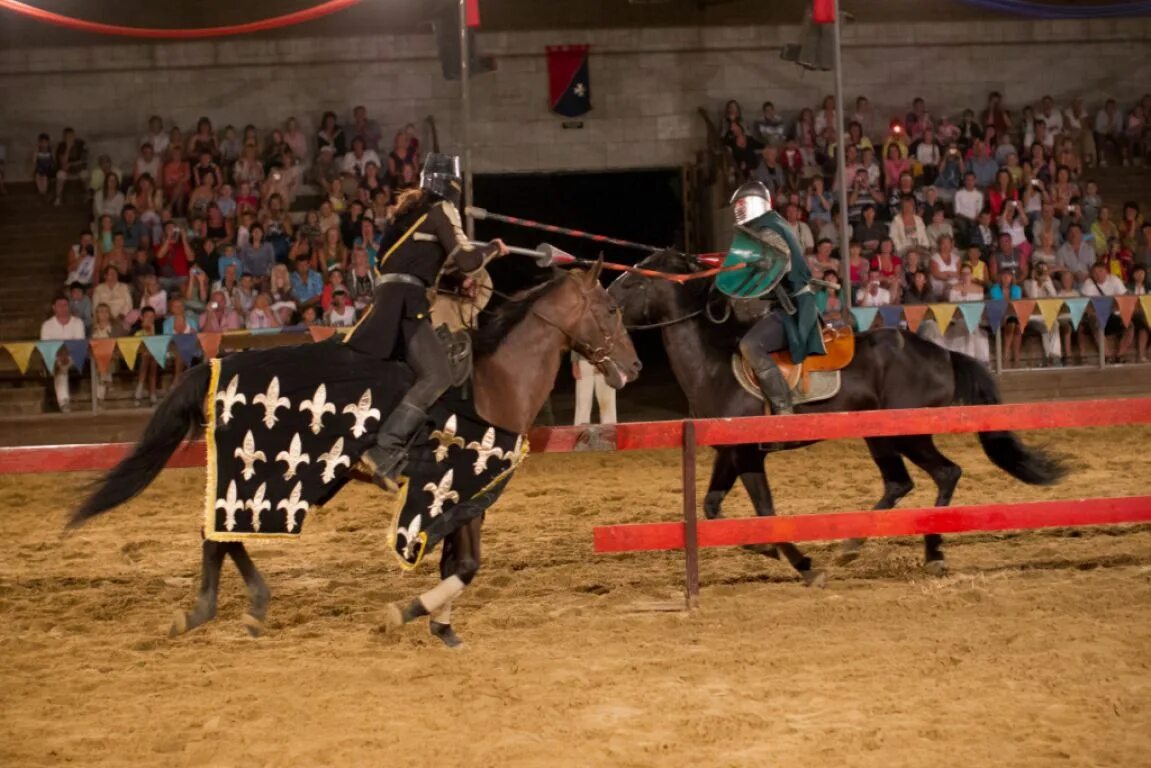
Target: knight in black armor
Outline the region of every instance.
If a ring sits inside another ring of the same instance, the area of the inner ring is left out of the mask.
[[[463,193],[458,157],[430,153],[425,160],[418,189],[403,194],[399,199],[388,230],[390,234],[381,247],[373,303],[365,316],[348,336],[345,343],[360,352],[385,359],[404,358],[416,376],[413,385],[377,431],[377,444],[364,453],[361,460],[371,469],[374,481],[385,489],[396,490],[406,461],[410,440],[425,422],[427,411],[452,384],[449,357],[432,326],[429,295],[446,269],[468,275],[480,269],[491,259],[508,253],[500,239],[485,245],[472,244],[464,233],[458,208]]]

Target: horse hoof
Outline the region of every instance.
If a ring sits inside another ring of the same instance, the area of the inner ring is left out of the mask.
[[[385,609],[384,625],[381,628],[384,633],[391,632],[402,627],[405,623],[402,608],[396,603],[391,603]]]
[[[801,573],[805,586],[812,588],[824,588],[826,585],[826,573],[821,570],[812,569]]]
[[[241,622],[247,630],[248,634],[252,637],[258,637],[263,633],[264,625],[262,620],[250,613],[245,613],[241,618]]]
[[[945,576],[949,569],[946,561],[941,559],[926,562],[923,567],[925,572],[931,576]]]
[[[173,622],[169,630],[169,637],[172,638],[179,636],[189,631],[188,616],[183,610],[176,610],[173,616]]]
[[[429,628],[432,635],[440,639],[448,648],[457,648],[463,645],[462,639],[455,633],[450,624],[444,624],[433,621],[429,621]]]

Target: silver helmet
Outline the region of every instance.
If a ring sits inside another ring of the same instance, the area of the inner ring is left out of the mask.
[[[435,153],[429,153],[426,157],[421,171],[419,187],[430,193],[451,202],[458,207],[461,202],[463,185],[460,167],[460,160],[458,156]]]
[[[733,208],[734,217],[736,225],[742,225],[754,220],[772,210],[772,205],[769,191],[762,182],[753,181],[742,184],[736,191],[730,201]]]

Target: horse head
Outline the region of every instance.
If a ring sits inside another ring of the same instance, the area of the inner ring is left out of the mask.
[[[621,308],[624,325],[633,329],[653,328],[673,324],[700,310],[706,300],[708,280],[695,280],[684,282],[662,279],[629,272],[616,279],[608,289],[610,295]],[[639,268],[675,275],[692,274],[703,268],[693,257],[671,250],[665,250],[653,254],[637,264]]]
[[[560,329],[569,339],[573,350],[588,360],[603,375],[610,386],[617,389],[638,378],[642,365],[625,328],[620,309],[599,280],[603,267],[602,255],[590,269],[566,272],[568,279],[550,296],[541,299],[537,313],[541,318]]]

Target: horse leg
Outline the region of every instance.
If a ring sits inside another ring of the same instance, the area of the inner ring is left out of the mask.
[[[441,580],[439,584],[411,601],[406,607],[394,602],[387,608],[385,631],[393,630],[423,616],[431,616],[430,630],[449,647],[458,646],[461,641],[451,628],[451,604],[472,580],[478,571],[480,562],[480,533],[483,519],[481,515],[460,527],[445,540],[445,553],[441,561]],[[448,555],[449,545],[453,551]]]
[[[271,596],[269,589],[242,542],[234,542],[227,545],[227,553],[232,559],[243,578],[250,598],[250,604],[248,610],[241,619],[250,635],[254,637],[259,636],[263,630],[263,621],[266,615]]]
[[[729,447],[721,447],[716,449],[709,486],[704,501],[704,507],[705,517],[710,520],[722,517],[722,503],[734,485],[737,475],[733,454],[738,449]]]
[[[939,451],[931,435],[900,437],[897,442],[899,450],[907,458],[930,475],[937,486],[938,492],[934,506],[948,506],[952,499],[957,485],[962,475],[962,469]],[[924,536],[925,548],[925,569],[930,573],[937,575],[945,574],[947,568],[942,549],[943,537],[939,534],[928,534]]]
[[[189,631],[214,618],[216,611],[220,573],[226,552],[226,545],[205,539],[202,545],[202,572],[200,590],[196,605],[192,612],[186,613],[178,609],[169,632],[169,637],[175,637]]]
[[[750,446],[746,446],[747,450],[737,454],[737,466],[741,471],[739,476],[753,503],[757,516],[775,516],[771,491],[763,466],[764,452]],[[811,559],[807,556],[794,544],[787,542],[780,542],[774,545],[748,545],[743,548],[778,559],[780,552],[799,574],[807,586],[823,586],[825,582],[825,574],[820,570],[813,569]]]
[[[891,438],[867,438],[866,442],[873,459],[880,471],[884,481],[884,494],[873,508],[879,510],[892,508],[913,489],[914,485],[899,450]],[[861,538],[845,540],[836,561],[837,565],[846,565],[855,561],[860,555],[861,549],[866,540]]]

